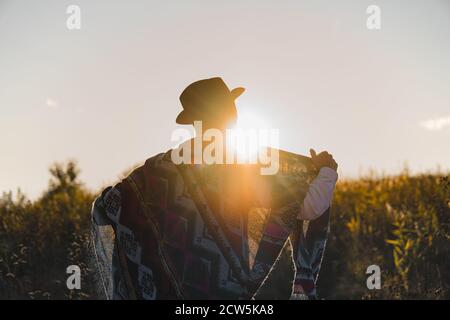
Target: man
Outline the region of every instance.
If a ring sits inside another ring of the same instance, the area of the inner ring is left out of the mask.
[[[297,272],[293,290],[294,295],[315,296],[315,284],[327,237],[329,208],[337,177],[337,164],[328,152],[317,154],[311,149],[311,159],[281,151],[280,160],[284,170],[275,176],[264,177],[257,174],[253,167],[234,165],[175,164],[172,160],[173,150],[154,156],[115,186],[106,189],[93,205],[93,224],[96,255],[107,298],[118,299],[253,299],[269,274],[286,242],[292,242]],[[237,121],[235,100],[245,89],[237,88],[230,91],[221,78],[212,78],[194,82],[185,89],[179,98],[184,109],[175,120],[180,124],[192,124],[196,121],[202,121],[203,127],[217,129],[223,132]],[[114,234],[114,252],[111,259],[105,244],[106,235],[101,229],[110,225]],[[184,143],[192,147],[198,137]]]

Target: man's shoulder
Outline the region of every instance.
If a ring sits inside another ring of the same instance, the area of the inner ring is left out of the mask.
[[[175,170],[176,168],[175,164],[171,161],[171,153],[172,149],[155,155],[145,160],[143,164],[135,168],[126,176],[124,180],[132,178],[140,177],[144,178],[145,176],[148,177],[158,175],[165,170]]]
[[[101,208],[105,205],[106,200],[110,198],[110,195],[120,195],[125,193],[126,186],[129,185],[130,180],[136,182],[140,185],[145,185],[145,180],[152,179],[152,177],[157,176],[162,166],[163,167],[170,167],[175,165],[171,161],[171,150],[157,154],[145,160],[144,163],[135,166],[126,173],[123,176],[118,182],[105,188],[95,200],[93,204],[94,208]]]

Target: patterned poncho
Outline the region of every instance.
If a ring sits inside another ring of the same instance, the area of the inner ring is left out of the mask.
[[[314,298],[316,293],[316,282],[329,230],[329,210],[316,220],[303,222],[297,218],[309,186],[316,173],[311,167],[309,158],[280,151],[280,170],[275,176],[261,176],[257,165],[176,165],[172,162],[169,151],[151,158],[115,186],[107,188],[94,202],[92,213],[95,257],[106,296],[113,299],[248,299],[255,298],[277,261],[285,245],[292,246],[292,258],[296,269],[292,297]]]

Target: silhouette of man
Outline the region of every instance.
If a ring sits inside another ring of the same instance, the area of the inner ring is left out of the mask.
[[[171,157],[173,149],[152,157],[115,186],[106,188],[95,201],[92,210],[95,252],[106,297],[115,299],[248,299],[256,296],[287,241],[292,241],[297,272],[294,279],[293,296],[315,297],[315,285],[328,231],[329,209],[337,177],[337,164],[328,152],[317,153],[311,148],[311,159],[306,159],[316,170],[309,170],[304,157],[282,152],[283,172],[273,177],[262,179],[251,174],[246,166],[225,166],[186,164],[175,164]],[[183,109],[175,121],[180,124],[191,124],[200,120],[204,129],[217,129],[223,132],[234,125],[237,119],[235,99],[244,92],[244,88],[229,89],[220,77],[193,82],[179,96]],[[265,217],[259,233],[253,230],[258,223],[249,222],[254,214]],[[109,238],[103,229],[106,225],[112,228],[114,239]],[[114,246],[112,258],[108,253],[107,240],[111,240]],[[262,197],[254,195],[262,190],[267,192]],[[187,142],[191,147],[196,137]],[[315,250],[305,250],[306,246]]]

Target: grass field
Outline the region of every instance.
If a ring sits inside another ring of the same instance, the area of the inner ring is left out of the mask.
[[[333,204],[331,231],[319,280],[318,294],[320,298],[331,299],[449,299],[450,265],[449,261],[450,237],[450,184],[448,176],[441,174],[426,174],[412,176],[405,172],[399,176],[381,177],[372,176],[350,181],[339,181]],[[0,299],[89,299],[102,298],[97,291],[96,277],[89,259],[89,213],[94,194],[85,188],[78,179],[78,168],[71,162],[51,167],[49,185],[40,198],[30,202],[23,194],[4,193],[0,199]],[[289,283],[292,273],[287,251],[263,291],[263,298],[287,298],[289,294]],[[66,267],[72,264],[80,265],[83,277],[81,290],[67,290],[66,285]],[[382,290],[368,290],[366,286],[366,267],[373,264],[380,265],[382,273]]]

